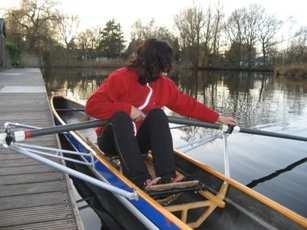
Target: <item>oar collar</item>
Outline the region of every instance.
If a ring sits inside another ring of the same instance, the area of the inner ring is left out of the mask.
[[[235,133],[240,132],[240,128],[239,126],[235,126],[227,125],[223,124],[222,127],[222,131],[227,134]]]

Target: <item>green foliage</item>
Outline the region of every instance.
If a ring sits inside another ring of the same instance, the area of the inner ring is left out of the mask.
[[[124,38],[122,30],[121,32],[121,27],[119,23],[116,23],[114,19],[108,21],[102,31],[100,32],[99,49],[104,55],[105,57],[110,58],[115,58],[120,56],[122,51],[124,48]]]
[[[20,50],[15,43],[7,40],[5,45],[6,47],[7,52],[8,50],[9,57],[11,61],[11,64],[14,66],[18,66],[20,62],[20,55],[21,51]]]

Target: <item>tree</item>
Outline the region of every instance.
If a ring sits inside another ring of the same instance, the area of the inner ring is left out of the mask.
[[[213,34],[212,28],[213,26],[213,17],[211,7],[207,8],[206,12],[204,16],[205,20],[203,36],[204,36],[204,40],[201,45],[203,50],[203,62],[204,66],[208,66],[209,62],[209,57],[212,50],[211,42]]]
[[[153,18],[148,24],[144,24],[139,20],[136,21],[132,26],[131,38],[132,38],[125,53],[128,56],[135,52],[137,48],[142,42],[143,41],[150,38],[154,38],[168,42],[172,47],[174,51],[174,56],[175,60],[179,60],[179,48],[178,39],[170,32],[168,28],[161,26],[157,26]]]
[[[202,65],[207,66],[211,65],[215,62],[220,58],[219,52],[220,46],[220,40],[222,35],[221,33],[223,28],[222,26],[223,20],[223,16],[222,7],[219,5],[214,8],[214,9],[210,7],[207,8],[205,12],[205,24],[203,33],[204,39],[201,45],[202,49],[203,61]]]
[[[150,38],[155,38],[166,41],[170,43],[175,39],[174,35],[165,27],[161,26],[157,26],[154,19],[152,19],[149,23],[144,25],[140,20],[138,20],[132,25],[132,29],[131,36],[132,40],[144,40]]]
[[[80,23],[78,16],[73,15],[69,16],[67,16],[63,14],[59,19],[59,40],[61,40],[64,44],[66,49],[73,49],[75,46],[75,40],[77,36],[77,31],[79,27],[79,21]]]
[[[20,55],[20,51],[16,45],[15,43],[8,41],[6,41],[6,49],[8,52],[10,59],[10,61],[13,66],[17,66],[19,65]]]
[[[258,39],[261,45],[262,54],[263,58],[263,66],[265,66],[268,64],[267,61],[269,52],[273,50],[274,45],[278,44],[277,43],[274,39],[279,29],[281,28],[282,22],[272,15],[264,14],[258,24]]]
[[[219,5],[218,5],[215,10],[215,14],[213,19],[213,23],[212,42],[212,55],[214,58],[214,63],[220,56],[220,41],[222,36],[223,26],[223,21],[224,15],[222,9],[223,8]]]
[[[55,41],[57,30],[57,26],[60,18],[59,14],[57,10],[55,10],[56,3],[51,0],[45,0],[41,1],[35,0],[22,0],[20,8],[16,9],[11,9],[6,12],[5,19],[7,22],[8,37],[17,44],[17,46],[22,48],[30,52],[35,53],[41,56],[43,55],[43,53],[49,49],[51,43]]]
[[[307,61],[307,26],[303,26],[296,32],[292,41],[290,47],[288,47],[286,54],[286,63],[289,64],[299,64],[306,63]]]
[[[245,34],[244,33],[245,44],[247,44],[248,50],[248,67],[251,68],[254,63],[253,62],[255,55],[253,55],[253,52],[256,46],[257,41],[258,37],[258,31],[259,25],[264,14],[265,10],[261,5],[253,4],[251,5],[250,5],[246,12],[248,13],[245,16],[245,24],[244,28]]]
[[[97,49],[99,45],[100,29],[97,27],[98,28],[87,29],[79,33],[76,38],[76,43],[78,48],[84,50],[89,49],[87,50],[92,50]]]
[[[234,65],[240,67],[248,67],[248,63],[250,56],[255,57],[256,55],[256,50],[254,47],[251,52],[250,49],[250,48],[247,44],[243,43],[244,44],[240,43],[234,41],[231,45],[229,51],[228,49],[225,53],[225,57],[229,64],[233,66]]]
[[[238,57],[234,59],[237,60],[237,65],[241,65],[242,63],[246,61],[249,68],[253,65],[253,61],[255,57],[254,52],[256,46],[258,35],[259,24],[262,17],[264,13],[264,9],[262,6],[253,4],[246,8],[240,8],[233,11],[228,20],[226,27],[227,35],[231,45],[233,44],[237,47],[237,51]],[[247,54],[247,60],[243,60],[243,57],[246,57]],[[243,51],[248,53],[243,53]]]
[[[99,27],[94,27],[96,28],[88,29],[87,29],[79,33],[76,38],[76,44],[77,48],[81,50],[82,59],[86,59],[91,58],[96,56],[96,49],[98,49],[99,43],[100,31]]]
[[[175,24],[179,32],[179,43],[186,60],[191,60],[193,68],[197,69],[199,64],[200,58],[200,51],[201,47],[200,45],[203,40],[203,33],[202,33],[205,23],[204,13],[202,9],[198,7],[194,6],[183,11],[175,16]]]
[[[231,57],[230,60],[234,65],[240,66],[243,54],[242,49],[243,44],[244,40],[244,33],[243,35],[244,27],[243,29],[244,23],[244,18],[246,13],[246,9],[242,8],[233,11],[228,19],[226,26],[225,24],[226,32],[226,33],[231,45],[230,52],[231,50],[231,55],[228,55],[228,57]]]
[[[102,51],[105,57],[112,58],[119,57],[124,47],[124,38],[122,30],[121,32],[121,27],[119,23],[116,23],[114,19],[113,19],[109,21],[108,21],[105,26],[103,30],[100,33],[99,47],[100,51]]]

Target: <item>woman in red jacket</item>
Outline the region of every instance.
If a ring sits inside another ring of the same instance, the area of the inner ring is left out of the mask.
[[[156,182],[163,183],[177,181],[175,170],[175,163],[174,159],[172,138],[168,123],[168,119],[162,108],[165,106],[182,115],[213,123],[218,122],[234,126],[236,122],[234,118],[221,116],[215,111],[180,91],[172,80],[162,74],[170,72],[173,53],[171,47],[165,42],[154,39],[147,39],[137,52],[136,58],[126,67],[118,69],[111,73],[99,88],[91,96],[88,100],[86,106],[86,111],[89,115],[99,119],[107,119],[110,121],[108,126],[103,130],[98,130],[98,146],[106,153],[119,153],[121,157],[121,161],[124,174],[141,187],[148,186]],[[147,153],[149,149],[152,151],[157,178],[150,178],[149,174],[145,166],[142,154]]]

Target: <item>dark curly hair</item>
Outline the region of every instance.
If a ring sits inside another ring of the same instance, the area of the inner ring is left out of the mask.
[[[168,73],[171,69],[172,65],[173,51],[171,47],[169,46],[167,42],[162,41],[155,39],[146,39],[142,45],[138,48],[136,56],[130,63],[127,67],[136,69],[139,75],[139,80],[140,84],[145,84],[152,81],[158,79],[160,75],[164,72]]]

